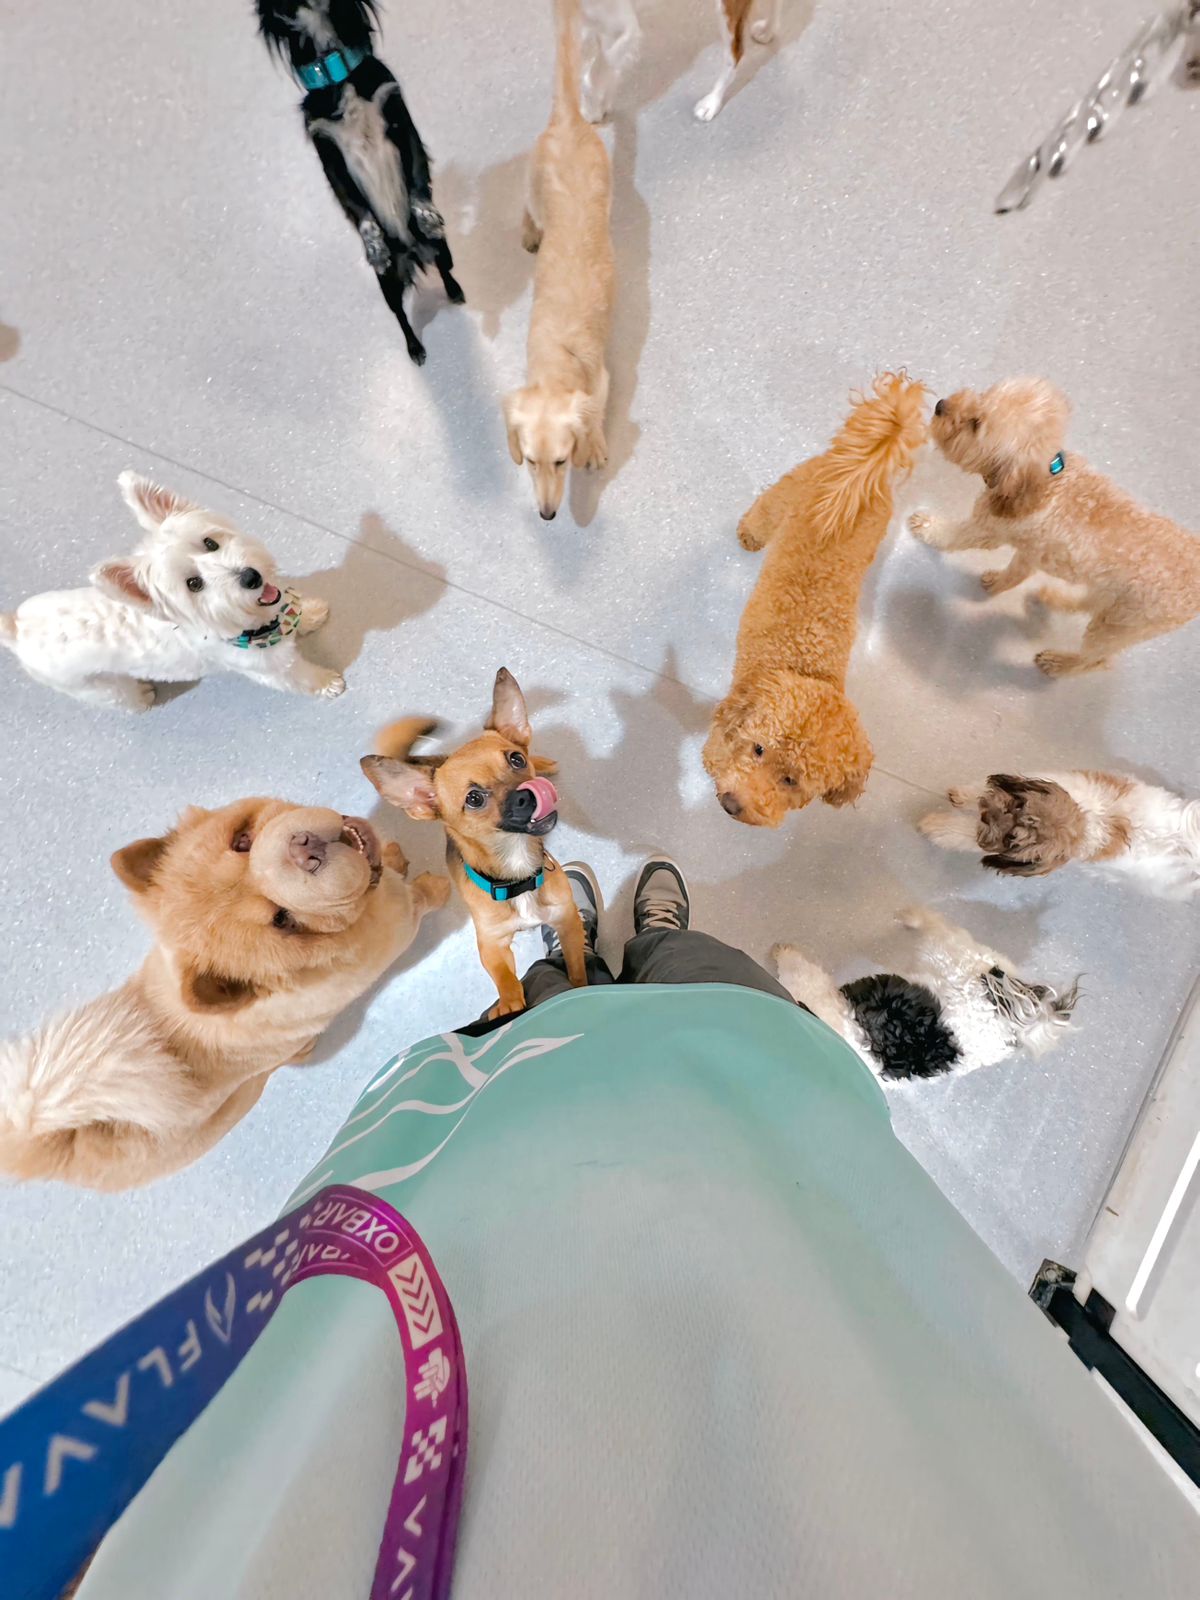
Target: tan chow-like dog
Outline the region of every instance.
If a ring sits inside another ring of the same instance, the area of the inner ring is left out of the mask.
[[[611,169],[605,145],[580,112],[579,0],[554,0],[558,31],[555,89],[551,118],[532,153],[523,236],[525,248],[538,253],[527,353],[527,384],[506,396],[504,406],[509,450],[515,463],[529,468],[540,516],[553,520],[563,498],[568,466],[602,469],[608,457],[603,423],[610,389],[605,354],[612,314],[614,270],[610,233]]]
[[[191,806],[167,836],[139,840],[114,854],[112,862],[159,941],[140,970],[124,986],[52,1021],[31,1037],[0,1044],[0,1171],[21,1179],[50,1178],[108,1191],[151,1182],[187,1165],[207,1151],[254,1106],[274,1069],[303,1059],[338,1013],[366,991],[410,944],[425,913],[448,900],[448,881],[426,874],[405,883],[406,861],[396,844],[382,846],[368,822],[322,808],[299,807],[272,799],[247,799],[213,812]]]
[[[739,523],[738,538],[747,550],[767,549],[763,569],[741,620],[732,688],[717,710],[702,756],[724,810],[741,822],[776,827],[788,813],[819,797],[832,807],[854,802],[862,794],[872,765],[872,748],[843,686],[856,631],[859,588],[889,525],[894,481],[908,470],[925,434],[923,385],[886,373],[875,380],[874,393],[859,401],[826,452],[803,463],[760,496]]]
[[[1049,608],[1089,614],[1079,652],[1041,651],[1034,659],[1043,673],[1053,677],[1093,671],[1130,646],[1184,625],[1200,612],[1200,541],[1171,520],[1145,509],[1075,453],[1062,450],[1070,407],[1063,393],[1043,379],[1023,378],[1003,381],[980,393],[963,389],[936,404],[930,433],[945,457],[967,472],[981,474],[985,487],[965,522],[953,525],[920,510],[908,518],[911,531],[925,543],[942,550],[1013,548],[1009,566],[984,573],[980,582],[989,595],[1003,594],[1038,572],[1080,587],[1073,594],[1048,586],[1036,595]]]
[[[543,841],[557,824],[558,794],[548,775],[558,770],[555,761],[530,753],[532,734],[524,698],[516,680],[502,667],[495,680],[492,709],[483,734],[450,755],[412,756],[412,743],[437,729],[429,719],[412,718],[396,723],[377,736],[377,753],[361,759],[364,773],[384,798],[416,820],[441,822],[446,832],[448,869],[473,918],[481,962],[497,987],[499,997],[490,1014],[498,1017],[522,1010],[526,1002],[511,948],[516,932],[547,925],[557,931],[570,981],[576,988],[587,985],[583,928],[566,875],[545,849]]]

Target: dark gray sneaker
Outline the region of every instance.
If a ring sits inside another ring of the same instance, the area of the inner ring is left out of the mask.
[[[579,911],[583,927],[585,948],[588,954],[595,955],[603,903],[597,881],[590,867],[583,862],[569,862],[562,867],[570,884],[575,903]],[[558,934],[550,926],[542,926],[544,954],[547,959],[561,958],[562,953]]]
[[[690,900],[682,869],[666,854],[655,854],[644,864],[638,880],[634,900],[634,921],[635,935],[659,929],[687,930],[690,920]]]

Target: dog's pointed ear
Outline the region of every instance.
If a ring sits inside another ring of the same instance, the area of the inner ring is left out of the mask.
[[[197,508],[195,503],[131,471],[127,470],[119,475],[118,484],[122,495],[141,526],[148,532],[155,532],[169,515]]]
[[[518,390],[510,393],[504,397],[503,406],[507,435],[507,441],[512,461],[520,467],[524,462],[524,453],[520,436],[524,391]]]
[[[403,809],[415,820],[436,820],[439,815],[438,797],[430,766],[378,755],[367,755],[360,759],[360,767],[366,777],[388,803]]]
[[[179,974],[181,999],[190,1011],[201,1013],[227,1013],[239,1010],[263,995],[264,991],[254,984],[209,970],[202,970],[189,961],[184,963]]]
[[[128,557],[102,562],[91,572],[91,580],[94,585],[113,598],[152,613],[156,611],[155,603],[134,563]]]
[[[162,837],[143,838],[113,853],[109,861],[116,875],[126,887],[136,894],[145,895],[153,888],[155,875],[173,835],[169,834]]]
[[[497,674],[494,687],[492,707],[484,728],[499,732],[501,736],[517,744],[528,746],[532,736],[524,696],[516,680],[503,666]]]
[[[559,763],[553,758],[535,755],[531,758],[534,771],[537,775],[552,776],[557,775],[559,768]]]

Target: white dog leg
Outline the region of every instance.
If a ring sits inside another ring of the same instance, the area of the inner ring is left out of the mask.
[[[703,122],[710,122],[716,117],[722,108],[727,94],[736,76],[737,66],[731,55],[714,87],[710,93],[697,102],[694,108],[695,118]]]
[[[934,844],[945,850],[967,853],[977,853],[979,849],[977,839],[978,813],[964,810],[932,812],[921,818],[917,825],[919,831]]]
[[[336,698],[346,690],[345,678],[337,672],[308,661],[288,641],[269,652],[259,652],[272,658],[268,661],[249,663],[241,669],[246,675],[271,688],[325,698]]]
[[[138,713],[147,711],[154,705],[156,696],[153,684],[128,677],[112,674],[99,674],[78,685],[65,688],[65,692],[82,702],[100,707]]]
[[[297,631],[302,637],[322,627],[328,619],[329,613],[328,603],[322,599],[312,596],[306,596],[301,598],[301,613]]]

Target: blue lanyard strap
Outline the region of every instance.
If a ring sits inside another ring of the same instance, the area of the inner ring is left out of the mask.
[[[313,63],[305,65],[294,65],[293,69],[298,82],[309,91],[339,85],[348,78],[366,58],[366,52],[360,49],[344,48],[330,52]]]

